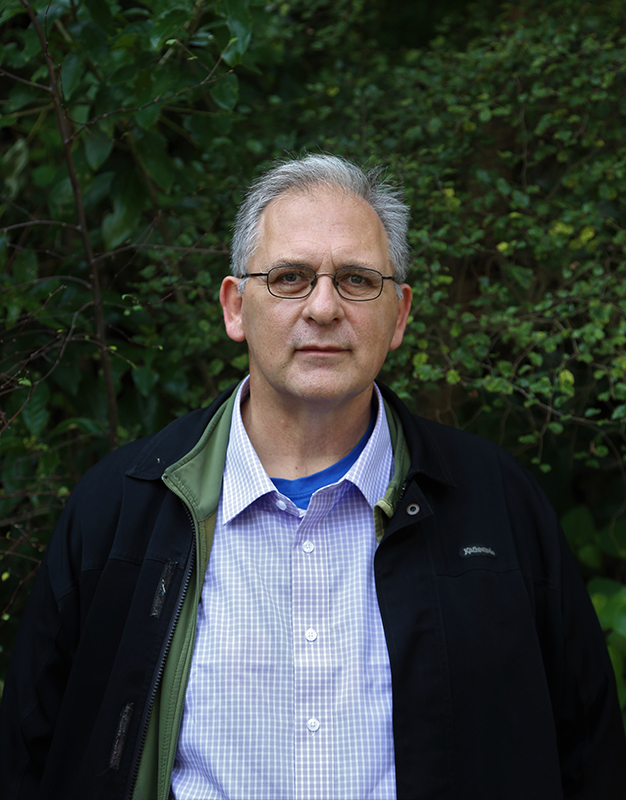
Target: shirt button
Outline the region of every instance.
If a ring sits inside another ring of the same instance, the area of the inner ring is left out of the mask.
[[[306,723],[308,730],[314,733],[315,732],[319,729],[320,725],[319,721],[315,718],[311,718]]]
[[[308,540],[302,544],[302,548],[304,552],[308,554],[314,551],[315,547],[314,543]]]
[[[318,635],[316,631],[314,629],[310,628],[308,629],[307,629],[305,633],[305,637],[307,641],[312,642],[316,640]]]
[[[286,503],[282,500],[280,500],[280,499],[276,501],[276,505],[279,509],[284,511],[287,507]]]

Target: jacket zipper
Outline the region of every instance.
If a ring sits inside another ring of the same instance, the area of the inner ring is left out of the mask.
[[[180,498],[184,505],[191,522],[194,533],[194,548],[193,552],[195,556],[200,545],[198,540],[199,534],[199,530],[191,511],[182,497]],[[184,709],[184,703],[179,713],[172,732],[174,741],[178,742]],[[173,794],[171,791],[171,782],[175,758],[175,754],[168,766],[168,776],[170,787],[170,795],[173,799]],[[185,680],[186,686],[188,682],[189,673],[187,673]],[[189,576],[186,583],[189,584]],[[177,613],[180,614],[180,608]],[[199,580],[203,581],[203,577]]]
[[[142,724],[142,728],[127,794],[126,795],[127,800],[131,800],[138,775],[142,752],[144,747],[154,702],[163,672],[175,630],[184,602],[190,582],[196,555],[196,547],[195,524],[191,513],[186,503],[181,500],[183,506],[189,519],[193,534],[192,549],[188,561],[177,605],[157,667],[149,692],[147,708]]]

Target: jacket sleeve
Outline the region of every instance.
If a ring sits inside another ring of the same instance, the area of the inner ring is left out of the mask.
[[[565,538],[561,532],[562,605],[561,610],[563,631],[561,685],[557,690],[559,699],[556,720],[564,797],[568,800],[622,800],[626,795],[626,745],[624,727],[618,702],[613,670],[600,626],[575,562]]]
[[[37,797],[39,784],[43,773],[72,663],[73,633],[76,609],[72,609],[76,594],[69,588],[64,597],[55,598],[49,579],[49,549],[41,565],[21,621],[13,657],[10,663],[0,708],[0,796],[5,800],[25,800]]]
[[[90,600],[90,593],[81,588],[81,582],[84,542],[93,538],[94,531],[111,525],[111,518],[115,518],[117,504],[113,497],[113,483],[108,481],[100,463],[86,474],[73,491],[47,547],[22,617],[7,674],[0,710],[0,797],[4,800],[28,800],[39,796],[40,787],[62,707]],[[104,552],[109,545],[105,539],[102,544]]]
[[[553,708],[564,798],[568,800],[623,800],[626,796],[626,741],[613,670],[599,621],[554,509],[533,476],[524,469],[520,475],[518,467],[517,481],[518,493],[507,489],[513,519],[521,520],[517,533],[519,557],[532,559],[526,569],[534,577],[535,616]],[[516,484],[510,472],[510,486]],[[520,478],[527,486],[519,485]]]

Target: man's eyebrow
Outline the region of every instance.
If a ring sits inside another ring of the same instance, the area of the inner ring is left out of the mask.
[[[283,258],[279,258],[267,266],[268,269],[279,267],[294,267],[298,268],[303,267],[307,267],[311,269],[315,269],[310,265],[312,264],[297,259]]]
[[[318,270],[309,262],[297,259],[285,258],[279,258],[265,267],[268,269],[279,267],[292,267],[296,268],[307,267],[317,272]],[[365,268],[380,271],[380,267],[368,261],[350,261],[337,267],[335,271],[346,268]]]

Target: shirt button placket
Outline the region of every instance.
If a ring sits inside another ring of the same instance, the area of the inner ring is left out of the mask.
[[[334,776],[332,702],[332,658],[329,636],[329,586],[327,556],[327,532],[323,514],[315,516],[316,506],[310,506],[301,524],[300,540],[292,552],[292,613],[294,657],[294,709],[297,726],[295,754],[295,799],[300,800],[327,800],[332,797]]]

